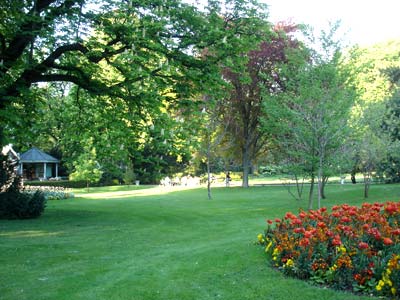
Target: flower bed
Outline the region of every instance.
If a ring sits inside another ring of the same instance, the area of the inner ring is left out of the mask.
[[[388,202],[384,204],[378,203],[373,204],[365,203],[360,207],[346,205],[334,206],[330,214],[325,207],[318,210],[300,211],[298,215],[288,212],[283,219],[267,220],[268,226],[264,234],[258,234],[258,243],[264,246],[267,254],[273,265],[289,276],[310,280],[339,289],[351,290],[355,292],[361,292],[400,299],[400,202]]]
[[[32,193],[32,194],[38,191],[42,192],[46,200],[59,200],[71,198],[74,198],[74,194],[69,190],[63,187],[49,186],[31,186],[27,185],[23,187],[23,192],[28,193]]]

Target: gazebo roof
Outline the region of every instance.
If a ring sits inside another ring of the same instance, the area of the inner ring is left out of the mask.
[[[34,147],[20,155],[20,162],[23,163],[57,163],[60,161],[59,160],[44,152],[35,147]]]

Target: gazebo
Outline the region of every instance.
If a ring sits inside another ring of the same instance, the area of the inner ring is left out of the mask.
[[[30,180],[34,179],[45,180],[52,177],[58,177],[58,168],[59,160],[46,153],[35,147],[31,148],[31,149],[20,155],[19,166],[19,174],[23,176],[23,178]]]

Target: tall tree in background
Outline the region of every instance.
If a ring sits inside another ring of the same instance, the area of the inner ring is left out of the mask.
[[[284,79],[280,71],[280,66],[286,63],[288,58],[286,54],[290,49],[300,47],[300,43],[290,35],[298,29],[293,25],[278,24],[274,29],[270,36],[270,40],[260,43],[258,49],[249,51],[246,55],[248,60],[241,73],[231,68],[225,68],[223,76],[232,86],[230,96],[219,104],[224,111],[225,120],[224,121],[227,125],[230,144],[229,151],[236,153],[235,157],[241,160],[243,171],[243,178],[242,187],[248,187],[249,183],[248,179],[251,167],[261,153],[266,150],[266,147],[270,141],[269,136],[261,130],[261,119],[265,114],[262,108],[263,100],[267,93],[273,95],[281,92],[284,88]]]
[[[353,172],[358,171],[364,173],[364,197],[368,197],[369,187],[373,176],[385,176],[387,181],[396,180],[396,173],[399,168],[398,151],[399,147],[395,137],[397,125],[396,107],[397,71],[400,67],[399,51],[400,41],[393,41],[379,44],[366,48],[354,48],[349,52],[347,60],[348,67],[352,70],[356,88],[359,98],[353,110],[351,118],[353,146],[354,151],[353,158]]]

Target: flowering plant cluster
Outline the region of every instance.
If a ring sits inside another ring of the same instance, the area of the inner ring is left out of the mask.
[[[268,226],[264,234],[258,234],[258,243],[265,247],[265,251],[274,265],[288,275],[303,279],[311,280],[317,283],[327,285],[335,288],[375,294],[400,299],[400,202],[388,202],[384,203],[364,203],[361,208],[345,204],[332,207],[330,214],[325,207],[318,210],[300,211],[298,215],[288,212],[282,219],[268,220]]]
[[[38,191],[42,192],[46,200],[61,200],[70,198],[74,198],[74,194],[69,190],[63,187],[41,186],[31,186],[27,185],[23,187],[23,192],[32,194]]]

